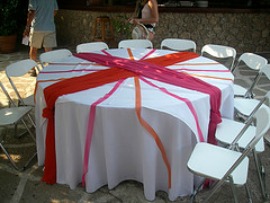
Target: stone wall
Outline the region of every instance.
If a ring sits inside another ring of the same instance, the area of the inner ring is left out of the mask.
[[[197,44],[197,52],[199,52],[202,46],[209,43],[228,45],[229,46],[235,47],[238,53],[249,52],[270,52],[270,13],[264,12],[235,13],[231,12],[225,13],[197,13],[199,12],[193,13],[162,12],[160,15],[160,21],[156,29],[156,36],[153,42],[155,48],[160,48],[161,41],[165,38],[184,38],[194,40]],[[118,19],[118,29],[124,28],[123,18],[128,18],[132,13],[106,13],[89,11],[67,10],[60,10],[56,17],[57,33],[59,45],[74,45],[81,43],[88,42],[93,40],[92,29],[96,17],[107,15],[112,19],[115,26],[115,19]],[[117,47],[117,44],[121,39],[130,38],[129,30],[121,33],[115,33],[115,42],[108,42],[110,47]]]

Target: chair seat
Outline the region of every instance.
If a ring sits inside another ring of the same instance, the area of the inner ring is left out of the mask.
[[[232,166],[235,162],[242,154],[239,152],[220,147],[210,144],[201,142],[196,145],[192,153],[187,165],[190,170],[196,174],[207,177],[212,179],[221,180],[226,173]],[[240,185],[244,185],[247,180],[249,160],[246,156],[244,159],[232,173],[231,175],[235,184]]]
[[[260,101],[256,99],[237,98],[234,98],[234,108],[243,115],[245,116],[249,116],[252,112],[254,108],[258,105]],[[267,106],[264,104],[262,104],[262,106]]]
[[[245,124],[243,123],[228,119],[224,118],[222,118],[222,122],[217,126],[216,133],[216,139],[221,142],[225,144],[229,144],[233,142],[236,137],[241,131]],[[254,126],[250,126],[241,137],[238,142],[239,148],[240,146],[243,150],[246,147],[249,142],[253,139],[256,134],[256,127]],[[256,144],[255,148],[257,152],[263,152],[265,148],[263,139],[262,139]]]
[[[22,107],[13,107],[0,109],[0,126],[4,126],[14,124],[18,122],[25,114],[29,113],[32,109],[32,107],[26,106]]]
[[[31,95],[25,98],[23,98],[23,103],[24,101],[25,105],[29,106],[33,106],[34,108],[35,104],[34,99],[34,95]]]
[[[240,96],[244,97],[247,91],[248,90],[243,87],[239,85],[235,84],[233,86],[234,91],[234,95],[236,96]]]

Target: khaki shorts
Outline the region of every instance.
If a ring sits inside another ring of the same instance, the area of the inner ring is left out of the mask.
[[[56,37],[56,33],[54,32],[39,32],[35,31],[37,32],[31,32],[29,38],[30,46],[33,47],[37,48],[39,49],[43,47],[46,48],[53,48],[57,46]]]

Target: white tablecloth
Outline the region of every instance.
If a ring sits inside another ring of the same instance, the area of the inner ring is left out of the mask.
[[[194,146],[198,140],[198,133],[194,119],[186,103],[166,94],[159,89],[154,88],[141,80],[142,102],[142,116],[158,134],[165,148],[170,163],[172,176],[172,185],[168,190],[168,174],[160,152],[154,140],[140,124],[135,112],[135,102],[134,79],[129,77],[112,96],[97,106],[94,129],[89,160],[89,170],[86,177],[86,191],[92,193],[107,183],[110,190],[125,180],[135,180],[143,183],[145,196],[149,200],[155,200],[155,192],[161,190],[167,192],[170,200],[174,200],[179,196],[184,196],[192,193],[196,178],[188,171],[186,164]],[[57,183],[69,185],[72,190],[81,182],[85,141],[90,105],[104,95],[113,87],[114,83],[83,91],[58,97],[55,107],[55,129],[57,172]],[[42,90],[54,82],[44,82],[44,80],[53,80],[78,76],[106,68],[72,56],[58,64],[50,64],[37,76],[36,108],[38,164],[43,166],[45,153],[45,142],[47,121],[42,116],[42,110],[46,105]],[[220,89],[222,94],[220,111],[223,117],[233,118],[233,81],[214,78],[215,77],[233,79],[233,75],[222,65],[201,56],[194,59],[167,67],[195,75],[201,79],[214,85]],[[189,99],[197,112],[199,123],[205,140],[207,140],[210,106],[209,96],[200,92],[186,89],[151,80],[155,84],[179,96]],[[126,49],[113,49],[108,51],[112,55],[128,58],[129,56]],[[131,51],[137,61],[151,50],[147,49],[136,49]],[[163,50],[156,50],[147,57],[154,57],[172,52]]]

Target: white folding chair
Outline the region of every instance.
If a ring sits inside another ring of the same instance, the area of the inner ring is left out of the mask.
[[[35,67],[38,65],[34,60],[28,59],[24,59],[26,60],[21,60],[13,63],[7,66],[5,72],[8,79],[10,83],[18,98],[19,102],[19,106],[24,105],[31,106],[35,106],[34,97],[34,95],[33,94],[29,96],[25,97],[22,96],[22,92],[21,94],[18,89],[19,85],[18,81],[16,82],[15,83],[14,78],[20,79],[18,78],[22,77]]]
[[[270,126],[270,116],[268,108],[259,108],[255,115],[256,121],[256,136],[250,141],[242,152],[236,151],[232,149],[222,147],[202,142],[197,143],[188,161],[187,166],[190,171],[196,175],[206,178],[211,179],[216,181],[212,188],[210,193],[203,202],[209,202],[209,200],[216,191],[225,183],[230,183],[232,189],[235,202],[238,202],[237,194],[234,185],[245,186],[250,203],[252,201],[249,190],[246,183],[247,183],[249,164],[249,160],[248,156],[268,130]],[[191,201],[193,202],[198,191],[198,187],[194,192],[194,193],[191,197]]]
[[[126,39],[128,40],[123,40],[119,42],[118,47],[119,48],[148,48],[152,49],[153,47],[153,45],[151,41],[146,39]]]
[[[35,137],[32,131],[31,130],[31,126],[35,128],[35,124],[30,114],[30,110],[31,111],[33,107],[27,106],[16,106],[15,102],[12,100],[7,91],[1,82],[0,81],[0,86],[2,90],[10,102],[11,106],[9,107],[5,107],[0,109],[0,127],[4,127],[8,128],[13,125],[15,127],[15,131],[14,136],[18,136],[17,133],[17,124],[21,122],[25,127],[27,131],[35,143]],[[10,136],[10,134],[8,134],[8,130],[5,131],[7,132],[4,136],[0,135],[0,147],[10,161],[13,167],[18,170],[24,170],[30,163],[36,155],[36,152],[34,153],[22,168],[19,168],[14,161],[7,150],[4,145],[5,145],[4,139],[6,136]]]
[[[96,51],[105,50],[109,49],[108,45],[104,42],[88,42],[90,43],[86,43],[78,44],[76,47],[76,52],[78,53],[87,52],[91,52]]]
[[[42,68],[44,68],[44,65],[47,63],[58,62],[62,60],[71,56],[72,56],[72,52],[70,50],[66,49],[56,49],[58,50],[54,50],[42,53],[39,57],[41,65],[42,65]]]
[[[226,66],[229,70],[232,70],[236,57],[236,51],[233,47],[221,45],[213,44],[207,44],[203,46],[201,50],[201,55],[212,59],[217,61],[221,63]]]
[[[257,80],[258,74],[259,74],[259,70],[265,65],[267,64],[267,59],[259,55],[252,53],[243,53],[238,59],[232,71],[233,72],[237,69],[241,69],[241,65],[243,65],[250,70],[254,71],[255,73],[253,78],[253,82],[251,84],[247,89],[243,87],[240,85],[234,84],[234,95],[237,97],[244,97],[253,98],[254,96],[253,89]]]
[[[196,52],[196,44],[193,40],[185,39],[172,38],[169,38],[162,40],[161,45],[161,49],[167,49],[177,51],[187,51]]]
[[[236,147],[240,150],[245,148],[250,141],[256,134],[256,127],[252,125],[254,116],[258,110],[263,104],[266,99],[270,97],[270,90],[262,100],[258,103],[244,123],[238,121],[222,118],[222,122],[217,126],[216,133],[216,138],[218,142],[224,145],[228,145],[232,148]],[[269,197],[266,191],[265,176],[265,171],[260,159],[256,154],[261,153],[265,150],[264,141],[263,137],[256,145],[253,151],[253,155],[255,163],[260,184],[261,192],[262,192],[262,196],[265,200]],[[264,108],[270,112],[269,108],[265,106]]]
[[[260,100],[252,98],[235,97],[234,100],[234,102],[235,114],[239,117],[245,120],[246,118],[250,116],[251,113],[258,104],[259,102],[260,104]],[[254,82],[254,86],[260,83],[260,81],[265,79],[266,78],[269,82],[270,80],[270,64],[266,64],[268,65],[264,65],[259,72],[258,76],[257,77],[256,82]],[[270,93],[268,92],[264,97],[263,99],[270,99]],[[267,104],[261,104],[264,106]],[[263,77],[264,76],[266,77]]]

